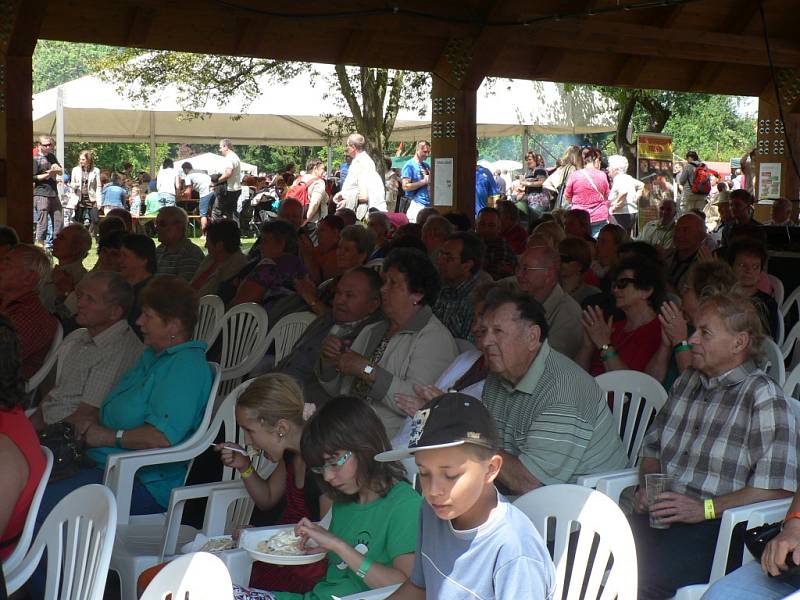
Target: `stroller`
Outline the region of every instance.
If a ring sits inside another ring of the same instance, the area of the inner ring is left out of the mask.
[[[270,186],[256,193],[250,201],[251,207],[251,217],[249,221],[248,226],[253,237],[257,237],[263,224],[273,219],[277,218],[277,214],[280,204],[280,199],[277,191],[274,186]]]

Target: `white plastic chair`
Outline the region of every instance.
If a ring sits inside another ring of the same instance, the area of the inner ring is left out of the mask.
[[[384,260],[383,258],[377,258],[369,261],[363,265],[366,267],[376,271],[376,272],[381,273],[382,271]]]
[[[268,318],[266,311],[259,305],[255,303],[243,303],[232,308],[225,314],[221,328],[222,342],[220,365],[222,370],[222,378],[218,393],[218,400],[226,397],[258,363],[267,352]]]
[[[57,361],[59,348],[63,340],[63,328],[60,322],[58,323],[55,335],[42,365],[25,384],[25,392],[28,396],[28,407],[33,407],[35,400],[35,395],[38,388],[43,382],[50,372]]]
[[[318,318],[316,314],[305,310],[304,312],[292,313],[281,318],[271,329],[267,337],[265,348],[267,352],[274,342],[275,364],[279,363],[293,348],[296,343],[310,324]]]
[[[198,317],[194,332],[194,339],[206,342],[209,348],[212,346],[220,331],[225,312],[225,308],[222,299],[218,296],[209,294],[200,298],[199,303]]]
[[[46,584],[44,597],[50,600],[102,600],[115,533],[116,505],[113,496],[106,486],[91,484],[77,489],[61,500],[46,518],[31,547],[21,562],[5,577],[9,595],[18,590],[33,575],[46,549],[47,557]]]
[[[569,599],[577,599],[585,582],[586,588],[585,598],[597,598],[602,586],[601,599],[637,600],[637,559],[633,536],[627,520],[621,509],[607,497],[600,493],[585,487],[563,484],[541,487],[525,494],[515,501],[514,505],[525,513],[533,523],[543,539],[554,541],[553,559],[556,570],[556,598],[562,598],[567,585],[568,553],[571,535],[577,535],[578,539],[570,573],[569,588]],[[598,543],[592,564],[589,560],[596,537]],[[608,567],[609,562],[613,557],[613,564]]]
[[[770,284],[772,288],[772,295],[779,309],[783,306],[785,295],[785,289],[782,281],[776,276],[771,274],[767,274]]]
[[[790,331],[785,337],[783,344],[781,346],[781,351],[785,364],[787,364],[789,369],[795,368],[800,361],[800,352],[797,347],[798,341],[800,338],[800,321],[794,325]]]
[[[172,489],[168,513],[134,516],[126,515],[124,522],[120,517],[110,567],[119,574],[122,600],[136,600],[136,584],[139,574],[144,570],[159,563],[174,554],[178,545],[193,540],[197,532],[194,528],[180,525],[184,503],[189,499],[203,497],[208,494],[192,494],[191,490],[222,484],[216,483]],[[236,441],[242,439],[236,426],[234,408],[239,395],[249,386],[249,381],[240,385],[225,399],[209,425],[205,427],[201,435],[193,438],[192,444],[162,450],[159,454],[141,457],[139,452],[118,455],[116,470],[132,480],[137,469],[150,464],[178,462],[190,460],[203,453],[216,438],[222,427],[226,441]],[[247,520],[240,523],[247,524],[253,506],[249,496],[233,509],[247,515]],[[229,481],[239,474],[226,467],[223,471],[223,481]],[[270,467],[268,462],[267,469],[263,467],[258,471],[263,474]],[[129,510],[129,499],[125,510]],[[243,484],[236,482],[243,489]]]
[[[781,315],[785,320],[788,315],[792,308],[792,307],[796,305],[797,309],[796,311],[800,317],[800,285],[789,295],[789,297],[785,299],[783,303],[779,305]]]
[[[621,438],[628,457],[628,467],[636,467],[639,461],[639,452],[648,426],[657,413],[661,410],[667,399],[667,393],[659,382],[647,374],[631,370],[619,370],[602,374],[596,377],[597,384],[607,394],[612,394],[612,417]],[[600,479],[619,473],[626,473],[624,470],[612,473],[595,474],[579,477],[576,482],[580,486],[595,488]]]
[[[44,491],[48,483],[53,464],[53,455],[49,448],[42,446],[41,448],[46,460],[45,468],[30,505],[21,534],[13,551],[5,560],[2,564],[3,573],[7,575],[20,563],[30,547],[33,536],[36,520]]]
[[[785,323],[783,318],[779,313],[777,321],[777,327],[773,337],[777,344],[782,347],[784,343],[785,337]]]
[[[792,397],[798,397],[798,393],[796,391],[797,386],[800,385],[800,365],[796,365],[791,371],[787,377],[783,385],[783,390],[786,395]]]
[[[141,596],[141,600],[165,600],[168,595],[183,600],[229,600],[233,598],[232,582],[227,569],[223,562],[213,554],[202,552],[198,552],[179,557],[168,564],[156,575]]]
[[[332,600],[384,600],[390,596],[393,592],[399,588],[401,584],[394,584],[396,585],[387,586],[353,594],[344,597],[332,596]]]
[[[764,369],[765,373],[773,379],[779,386],[783,386],[786,378],[786,371],[784,361],[784,357],[782,349],[777,345],[775,341],[770,338],[764,338],[763,343],[763,349],[765,356],[765,364]]]

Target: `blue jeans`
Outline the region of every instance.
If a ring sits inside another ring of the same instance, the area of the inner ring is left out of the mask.
[[[593,238],[597,239],[600,231],[604,226],[608,224],[608,220],[604,220],[599,222],[591,223],[591,234]]]
[[[713,584],[703,596],[703,600],[777,600],[785,597],[796,591],[800,585],[800,581],[794,580],[787,581],[770,577],[763,573],[760,562],[753,561],[730,573]]]
[[[199,199],[199,215],[202,217],[208,217],[211,203],[214,198],[214,193],[211,193]]]

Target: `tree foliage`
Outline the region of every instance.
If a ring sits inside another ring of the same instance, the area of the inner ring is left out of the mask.
[[[67,42],[48,40],[39,40],[36,47],[32,58],[33,74],[33,92],[37,93],[92,73],[96,70],[96,63],[109,56],[121,52],[119,48],[94,44],[76,44]]]

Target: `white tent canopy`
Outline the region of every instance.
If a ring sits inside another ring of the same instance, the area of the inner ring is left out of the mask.
[[[222,174],[228,166],[227,160],[222,155],[211,153],[204,153],[181,159],[175,159],[175,168],[180,169],[183,163],[187,162],[191,163],[193,171],[204,171],[210,175],[217,174]],[[240,163],[240,173],[254,176],[258,174],[258,166],[242,161]]]
[[[222,138],[230,138],[238,145],[289,145],[324,146],[339,141],[329,139],[323,115],[338,113],[334,100],[325,96],[328,89],[323,76],[313,79],[309,72],[277,86],[266,77],[260,88],[264,92],[244,110],[240,99],[234,98],[224,108],[208,103],[203,118],[188,119],[179,104],[177,87],[171,86],[163,89],[143,106],[118,93],[115,85],[96,76],[87,76],[35,95],[33,99],[33,128],[35,134],[57,134],[63,125],[64,141],[125,142],[213,143]],[[598,94],[591,92],[565,91],[564,86],[556,83],[497,79],[492,86],[483,85],[478,92],[477,116],[479,137],[495,137],[530,133],[575,134],[605,132],[614,130],[614,108]],[[410,141],[430,138],[430,117],[422,118],[410,111],[400,111],[390,140],[395,141]],[[327,65],[315,65],[317,72],[330,73],[334,67]],[[57,124],[57,114],[63,109],[63,121]],[[428,104],[426,115],[432,113]]]

